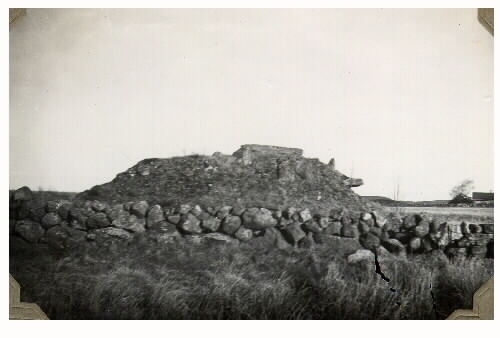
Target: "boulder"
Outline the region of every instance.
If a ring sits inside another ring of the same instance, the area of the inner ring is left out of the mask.
[[[331,209],[329,214],[331,218],[335,221],[341,221],[341,220],[344,215],[344,209],[340,208],[335,208]]]
[[[146,223],[147,227],[151,227],[155,224],[161,222],[165,220],[164,213],[162,207],[159,205],[153,205],[149,210],[147,214],[147,216]]]
[[[372,227],[369,232],[374,235],[380,238],[382,237],[380,236],[386,235],[388,238],[388,236],[387,232],[383,231],[383,229],[378,227]]]
[[[30,188],[26,186],[24,186],[14,191],[13,196],[13,200],[16,201],[25,201],[32,200],[33,198],[33,194]]]
[[[192,208],[192,206],[188,204],[183,204],[179,206],[176,211],[179,214],[184,215],[190,212]]]
[[[125,210],[122,204],[116,204],[118,205],[114,205],[106,210],[106,213],[110,220],[112,221],[119,218],[129,214],[128,211]]]
[[[322,231],[323,230],[322,228],[315,220],[311,219],[309,220],[303,224],[303,227],[304,231],[308,232],[317,233]]]
[[[486,246],[471,246],[469,251],[470,255],[470,256],[480,258],[485,258],[488,250]]]
[[[288,207],[282,212],[282,216],[287,219],[290,220],[292,220],[293,216],[297,213],[297,209],[294,207]]]
[[[245,211],[242,216],[243,221],[243,225],[247,228],[253,230],[260,230],[276,226],[278,222],[272,215],[272,212],[267,209],[263,208],[250,208]]]
[[[469,226],[470,232],[474,234],[477,233],[481,233],[482,231],[482,226],[478,224],[470,224]]]
[[[306,208],[306,209],[303,210],[299,212],[299,218],[302,223],[304,223],[312,219],[312,216],[310,210]]]
[[[421,242],[422,242],[421,238],[417,237],[415,237],[411,239],[408,244],[408,248],[410,252],[414,252],[418,251],[421,247]]]
[[[221,206],[223,207],[219,208],[216,214],[217,217],[222,220],[223,219],[230,214],[232,210],[232,206]]]
[[[360,234],[359,240],[360,244],[365,248],[369,250],[375,251],[380,245],[380,240],[378,237],[371,233]]]
[[[14,230],[15,233],[30,243],[34,243],[38,242],[45,232],[44,228],[37,222],[29,220],[20,220],[15,223]]]
[[[147,201],[140,201],[133,204],[130,209],[130,213],[140,218],[145,218],[146,215],[149,208],[149,205]]]
[[[318,223],[322,229],[327,229],[330,224],[330,218],[328,217],[319,217],[318,219]]]
[[[112,226],[113,226],[117,228],[124,229],[133,232],[144,232],[145,230],[145,223],[146,223],[144,218],[140,218],[135,215],[127,214],[128,215],[123,215],[118,218],[114,220],[113,219]]]
[[[45,216],[46,212],[46,207],[45,203],[39,201],[33,200],[34,203],[30,203],[31,205],[29,206],[28,213],[27,217],[32,220],[37,222],[41,222],[42,218]]]
[[[369,250],[365,249],[359,249],[354,253],[348,256],[346,261],[350,264],[352,264],[364,261],[370,262],[374,262],[375,258],[375,256],[373,252]]]
[[[302,238],[306,237],[306,233],[302,230],[301,225],[299,222],[294,222],[284,228],[283,233],[284,237],[292,244],[297,244]]]
[[[85,231],[76,230],[69,227],[60,225],[55,226],[50,228],[46,233],[47,243],[49,247],[53,250],[57,251],[61,251],[75,246],[84,241],[87,235]]]
[[[168,222],[164,221],[160,221],[155,223],[149,227],[149,230],[155,232],[163,234],[173,234],[177,235],[178,233],[176,226]]]
[[[200,226],[200,221],[193,214],[189,213],[184,215],[183,216],[179,226],[182,231],[183,232],[187,234],[200,234],[202,233],[202,229]]]
[[[96,212],[103,212],[106,210],[107,206],[106,204],[100,201],[96,200],[95,200],[91,202],[91,209],[95,211]]]
[[[302,238],[298,243],[298,247],[305,249],[307,249],[311,248],[315,246],[315,242],[313,238],[313,234],[314,233],[310,232],[305,236],[307,237]]]
[[[199,217],[202,212],[203,212],[202,208],[198,205],[195,205],[190,211],[191,213],[197,217]]]
[[[387,249],[390,253],[397,254],[403,254],[406,252],[406,248],[401,242],[394,238],[393,238],[381,241],[381,245]]]
[[[225,244],[229,244],[234,245],[238,244],[238,240],[227,235],[220,233],[210,233],[203,236],[203,241],[210,243],[210,242],[214,243]]]
[[[62,203],[60,202],[62,201],[53,200],[46,202],[46,209],[47,213],[57,213],[58,209]]]
[[[169,222],[175,225],[179,224],[181,220],[181,215],[171,215],[167,216],[168,223]]]
[[[385,226],[388,221],[381,212],[377,211],[372,211],[372,213],[371,213],[375,221],[375,226],[379,227],[381,228]]]
[[[361,220],[358,224],[358,230],[360,234],[364,234],[369,232],[371,227],[370,226],[367,222]]]
[[[491,241],[489,240],[493,240],[493,234],[474,233],[474,234],[469,235],[467,238],[471,245],[476,246],[487,246],[487,244]]]
[[[480,224],[480,225],[482,228],[484,233],[489,234],[493,234],[494,232],[494,224],[492,223],[489,223],[485,224]]]
[[[61,223],[61,218],[57,213],[53,212],[49,212],[43,217],[41,221],[42,225],[45,229],[48,229]]]
[[[215,232],[219,229],[221,222],[218,218],[211,216],[210,218],[202,220],[201,223],[201,227],[206,231],[211,232]]]
[[[246,242],[253,238],[253,232],[249,229],[243,228],[245,227],[240,227],[234,234],[235,237],[239,240],[243,242]],[[235,217],[237,217],[236,215]]]
[[[87,220],[87,228],[91,229],[95,229],[108,227],[110,226],[110,222],[107,216],[104,212],[97,212],[89,217]]]
[[[402,227],[406,229],[409,229],[415,227],[417,224],[417,216],[415,215],[408,215],[403,218],[403,222]]]
[[[246,210],[244,206],[238,203],[236,205],[235,204],[231,210],[231,214],[235,216],[242,216],[242,215],[245,211]]]
[[[273,228],[265,228],[263,236],[254,237],[251,243],[254,244],[261,245],[267,248],[273,248],[275,247],[281,250],[286,250],[290,248],[290,245],[285,239],[281,232],[277,228],[271,227]]]
[[[358,238],[359,236],[359,232],[356,225],[352,224],[348,224],[350,225],[344,225],[342,226],[340,235],[343,237],[354,238]]]
[[[103,239],[110,238],[115,238],[123,240],[128,240],[132,238],[132,234],[124,229],[120,229],[112,227],[107,227],[105,228],[97,229],[90,232],[90,234],[94,234],[96,241],[98,237],[102,237]]]
[[[328,227],[324,230],[325,234],[332,235],[340,236],[341,232],[342,225],[341,222],[337,221],[332,221],[334,222],[330,223]]]
[[[227,234],[229,235],[233,235],[240,227],[242,222],[241,223],[241,218],[238,216],[227,215],[222,222],[222,231]]]
[[[345,215],[341,217],[341,221],[342,225],[347,226],[347,225],[351,225],[353,223],[351,218],[349,216]]]
[[[423,219],[420,223],[419,221],[419,225],[413,228],[412,231],[414,235],[421,238],[427,235],[429,232],[430,225],[428,221],[424,220]]]
[[[72,203],[70,202],[65,202],[61,204],[57,210],[58,213],[60,217],[64,220],[69,220],[69,212],[72,207]]]

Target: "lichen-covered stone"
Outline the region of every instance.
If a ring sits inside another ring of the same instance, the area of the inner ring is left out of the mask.
[[[246,242],[252,239],[253,235],[253,234],[252,230],[244,228],[245,227],[240,227],[234,234],[235,237],[239,240],[243,242]]]

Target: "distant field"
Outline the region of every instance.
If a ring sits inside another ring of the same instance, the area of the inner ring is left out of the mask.
[[[402,215],[414,214],[419,213],[424,213],[430,216],[439,216],[447,218],[449,220],[476,222],[493,222],[494,218],[494,208],[479,208],[457,207],[387,207],[385,208],[393,212],[398,212]]]

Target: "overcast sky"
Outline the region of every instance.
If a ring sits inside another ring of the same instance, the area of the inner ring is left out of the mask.
[[[473,9],[383,10],[59,10],[28,10],[10,29],[10,189],[26,185],[37,188],[77,192],[106,182],[144,158],[177,156],[194,153],[211,154],[216,151],[231,153],[246,143],[268,144],[303,148],[306,157],[316,157],[325,162],[334,157],[339,170],[364,179],[366,185],[353,189],[363,195],[383,195],[392,197],[399,181],[401,200],[448,199],[450,188],[466,178],[474,179],[477,192],[493,189],[493,37],[477,22],[477,11]]]

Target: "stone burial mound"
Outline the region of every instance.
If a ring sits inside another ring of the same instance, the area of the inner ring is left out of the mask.
[[[64,251],[85,243],[91,245],[105,245],[128,241],[139,236],[145,236],[159,244],[179,242],[196,244],[207,243],[239,244],[244,243],[287,249],[298,247],[309,248],[317,244],[346,248],[343,252],[350,263],[372,259],[374,255],[402,256],[437,251],[446,253],[449,257],[466,256],[493,258],[493,224],[473,224],[420,215],[409,215],[402,218],[364,200],[351,190],[351,186],[362,184],[361,180],[350,178],[335,170],[333,160],[327,165],[316,159],[303,158],[302,150],[269,146],[245,145],[230,156],[217,153],[212,156],[195,155],[168,159],[151,159],[142,161],[110,182],[80,193],[71,201],[38,199],[26,186],[11,193],[9,214],[11,235],[33,245],[44,244],[57,251]]]
[[[182,204],[199,205],[204,208],[215,208],[225,205],[240,205],[244,207],[261,207],[269,209],[283,209],[289,207],[310,209],[312,213],[328,214],[332,208],[343,208],[353,212],[369,211],[369,207],[350,187],[362,185],[362,180],[347,177],[335,169],[333,158],[328,165],[316,159],[305,158],[301,149],[256,145],[244,145],[230,156],[216,153],[211,156],[194,155],[164,159],[146,159],[124,172],[119,174],[111,182],[96,186],[77,195],[76,200],[98,200],[111,204],[128,202],[134,200],[146,200],[150,205],[158,204],[164,207],[176,207]]]

